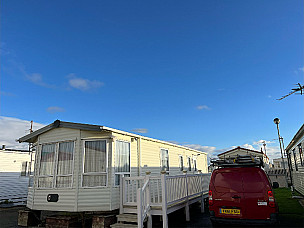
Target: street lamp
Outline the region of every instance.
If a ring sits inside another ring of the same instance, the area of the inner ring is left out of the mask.
[[[283,152],[284,148],[283,149],[282,142],[283,138],[280,136],[279,127],[280,119],[278,118],[276,118],[273,120],[274,122],[277,126],[278,136],[280,147],[281,154],[282,164],[283,162],[282,166],[283,164],[284,173],[287,174],[285,166],[285,164],[283,156]],[[288,186],[287,176],[285,175],[287,186]]]

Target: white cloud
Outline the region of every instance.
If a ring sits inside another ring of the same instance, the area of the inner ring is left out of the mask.
[[[49,88],[54,88],[54,86],[46,83],[46,82],[43,81],[43,79],[42,75],[38,73],[28,74],[23,70],[23,71],[26,76],[27,80],[28,80],[37,85]]]
[[[142,128],[138,128],[131,130],[132,132],[141,133],[147,133],[148,131],[148,129]]]
[[[200,105],[196,107],[198,110],[211,110],[211,108],[206,105]]]
[[[298,69],[298,70],[304,72],[304,66],[299,68]]]
[[[63,112],[66,110],[63,108],[55,106],[52,106],[47,108],[47,112],[52,113]]]
[[[90,80],[82,78],[77,77],[76,78],[74,74],[71,74],[67,76],[71,79],[69,79],[69,85],[73,88],[78,89],[83,91],[87,91],[91,89],[95,89],[100,87],[104,85],[104,83],[96,80]]]
[[[19,143],[15,141],[17,139],[27,134],[29,134],[30,124],[31,126],[30,121],[26,120],[22,120],[17,118],[8,117],[0,116],[0,145],[6,145],[6,148],[19,149],[28,149],[28,144],[26,143]],[[46,125],[34,122],[33,125],[33,130],[36,130]]]

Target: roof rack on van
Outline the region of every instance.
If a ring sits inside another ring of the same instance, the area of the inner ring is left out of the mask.
[[[250,155],[237,155],[236,157],[232,157],[223,159],[211,160],[210,162],[214,165],[212,166],[216,166],[220,168],[229,167],[264,167],[264,165],[262,159],[257,157],[254,157]]]

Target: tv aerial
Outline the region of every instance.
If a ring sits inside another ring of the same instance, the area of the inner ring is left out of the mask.
[[[293,89],[292,90],[291,92],[284,96],[276,100],[281,100],[295,93],[303,95],[304,87],[304,85],[302,85],[299,83],[295,85],[299,86],[298,87]],[[297,93],[298,92],[300,93]]]

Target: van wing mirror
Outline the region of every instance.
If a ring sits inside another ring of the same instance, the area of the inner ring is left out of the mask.
[[[273,182],[273,186],[272,184],[273,189],[279,188],[279,183],[277,182]]]

